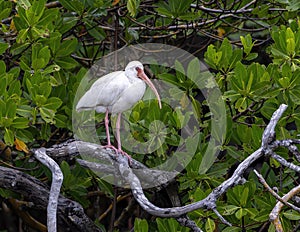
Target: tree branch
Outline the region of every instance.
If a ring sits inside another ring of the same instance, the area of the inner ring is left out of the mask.
[[[39,180],[27,174],[17,170],[0,166],[0,186],[5,189],[7,189],[20,194],[28,201],[32,202],[31,209],[46,211],[47,205],[49,195],[49,188],[43,183]],[[76,202],[70,200],[59,194],[58,203],[58,227],[60,231],[76,231],[80,232],[85,231],[94,232],[98,232],[103,231],[94,224],[92,220],[88,218],[83,209],[81,205]]]
[[[53,232],[57,231],[57,222],[56,218],[57,212],[57,205],[60,191],[63,180],[63,175],[60,169],[60,168],[55,161],[46,154],[46,149],[44,148],[39,148],[41,149],[34,150],[34,157],[51,170],[52,174],[52,181],[51,188],[48,201],[47,212],[47,225],[49,232]]]

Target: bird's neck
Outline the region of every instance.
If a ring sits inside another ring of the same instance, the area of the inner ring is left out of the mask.
[[[132,75],[128,75],[127,77],[130,83],[138,82],[139,81],[143,81],[141,79]]]

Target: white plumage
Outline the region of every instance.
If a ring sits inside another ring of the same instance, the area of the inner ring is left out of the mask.
[[[129,109],[138,101],[143,97],[146,89],[146,83],[151,88],[157,97],[160,108],[161,108],[161,104],[159,95],[154,85],[146,75],[142,64],[138,61],[132,61],[126,66],[125,71],[116,71],[106,75],[98,79],[82,97],[77,104],[76,109],[79,112],[85,110],[95,110],[99,113],[106,113],[105,122],[108,143],[107,147],[115,149],[110,142],[108,124],[108,113],[118,114],[117,125],[116,124],[117,133],[118,147],[117,151],[124,153],[121,149],[120,134],[119,135],[121,113]]]

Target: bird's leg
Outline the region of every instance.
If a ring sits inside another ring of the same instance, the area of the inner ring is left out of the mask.
[[[131,161],[131,156],[127,154],[127,153],[122,150],[121,144],[120,133],[121,117],[121,113],[119,113],[117,118],[116,127],[116,133],[118,148],[118,152],[122,153],[123,155],[127,156],[127,157],[130,163]]]
[[[109,126],[108,109],[106,109],[105,120],[105,125],[107,140],[107,145],[104,146],[104,148],[108,148],[112,149],[116,152],[118,152],[118,150],[112,145],[111,144],[109,130]]]
[[[121,146],[120,131],[121,117],[121,113],[118,114],[116,125],[116,131],[117,137],[116,135],[118,149],[116,148],[112,145],[111,144],[109,130],[109,123],[108,114],[108,110],[106,110],[105,120],[105,124],[107,140],[107,145],[103,146],[103,147],[112,149],[117,153],[121,153],[123,155],[127,156],[130,164],[131,162],[131,156],[127,154],[127,153],[122,150]]]
[[[110,146],[111,146],[110,136],[109,131],[109,124],[108,113],[108,109],[106,109],[105,120],[106,135],[107,137],[107,145]]]
[[[116,134],[117,138],[116,138],[117,140],[117,144],[119,152],[120,151],[122,150],[121,147],[120,131],[121,117],[121,113],[119,113],[117,118],[116,127],[116,132],[117,136]]]

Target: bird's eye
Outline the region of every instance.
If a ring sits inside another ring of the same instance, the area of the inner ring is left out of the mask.
[[[138,73],[141,69],[142,68],[137,67],[135,68]]]

